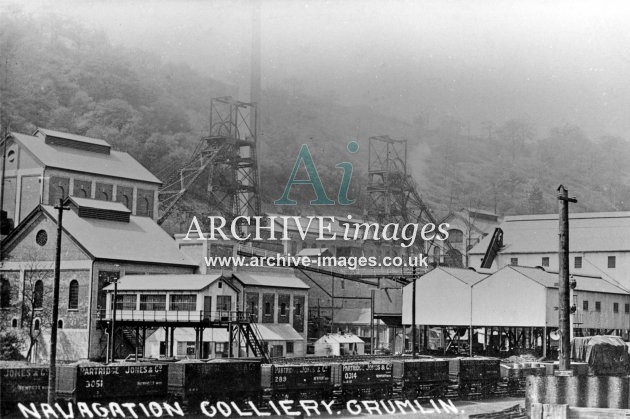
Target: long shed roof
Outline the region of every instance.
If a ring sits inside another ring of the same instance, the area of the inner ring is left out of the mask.
[[[597,252],[630,251],[630,212],[570,213],[570,252]],[[544,253],[558,252],[558,214],[544,214],[542,215],[507,216],[499,227],[503,230],[503,246],[499,253],[505,254]],[[470,250],[469,254],[481,255],[485,253],[492,238],[491,233]]]
[[[11,136],[35,157],[44,167],[63,169],[73,171],[140,181],[156,184],[161,184],[160,180],[130,155],[126,152],[111,150],[109,154],[97,153],[85,150],[47,144],[42,136],[34,136],[18,133],[11,133]],[[107,143],[101,140],[69,134],[55,132],[55,134],[78,141],[101,145]],[[43,134],[47,131],[39,129]]]

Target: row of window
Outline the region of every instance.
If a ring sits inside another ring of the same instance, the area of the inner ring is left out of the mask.
[[[170,294],[169,310],[174,311],[197,311],[197,294]],[[166,295],[162,294],[140,294],[140,311],[166,311]],[[137,304],[137,294],[123,294],[116,297],[116,310],[136,310]],[[217,296],[217,310],[222,311],[227,311],[231,310],[231,296]],[[211,307],[207,306],[203,309],[211,312]]]
[[[597,312],[601,312],[602,309],[600,301],[595,301],[595,306],[594,311]],[[589,301],[584,299],[583,304],[583,311],[589,311]],[[613,313],[619,313],[619,303],[614,302],[616,303],[613,303]],[[624,309],[625,313],[630,313],[630,304],[626,303],[624,306]]]
[[[3,277],[0,281],[0,308],[9,308],[11,305],[11,285],[9,280]],[[32,292],[32,305],[33,309],[39,309],[43,308],[44,300],[44,284],[42,280],[37,280],[34,285]],[[79,289],[79,284],[77,280],[72,280],[69,285],[68,298],[68,310],[74,310],[78,309]],[[28,296],[24,297],[29,300]]]
[[[61,179],[57,179],[56,186],[51,185],[49,203],[51,205],[56,205],[60,199],[64,199],[68,197],[69,181],[66,177]],[[153,202],[150,196],[141,196],[139,192],[137,200],[136,216],[152,216],[153,210]],[[75,180],[74,185],[73,196],[81,198],[91,198],[91,181],[85,181]],[[106,185],[95,192],[95,199],[105,201],[111,201],[113,190],[112,185]],[[128,209],[132,209],[131,199],[132,189],[127,193],[119,193],[115,200],[125,205]]]
[[[33,320],[33,330],[38,331],[40,330],[41,325],[41,321],[38,317]],[[17,318],[13,318],[11,322],[11,327],[13,328],[17,328],[18,326],[18,320]],[[64,327],[64,323],[63,319],[59,319],[57,323],[58,327],[58,329],[63,329]]]
[[[611,269],[616,268],[616,256],[608,256],[607,261],[607,267]],[[583,258],[580,256],[574,256],[574,268],[582,268],[582,264]],[[541,266],[546,267],[550,266],[550,257],[542,257]],[[516,256],[510,259],[510,265],[518,265],[519,260]]]

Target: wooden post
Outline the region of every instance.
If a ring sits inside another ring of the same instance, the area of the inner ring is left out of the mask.
[[[542,341],[543,347],[543,358],[547,358],[547,353],[548,335],[548,331],[546,325],[543,329],[543,334],[542,338],[543,342]]]
[[[569,198],[567,189],[562,184],[558,188],[559,212],[559,250],[558,254],[559,260],[559,330],[560,334],[559,351],[559,371],[570,371],[570,298],[569,275],[569,223],[568,206],[569,202],[577,202],[576,198]]]
[[[174,333],[175,327],[171,327],[170,330],[170,356],[173,357],[174,355]]]
[[[59,198],[59,204],[54,208],[58,209],[57,228],[57,235],[55,259],[53,289],[52,322],[50,340],[50,350],[48,392],[47,398],[49,404],[53,405],[56,395],[56,368],[57,346],[58,317],[60,277],[61,250],[62,238],[62,227],[63,211],[68,208],[63,206],[63,199]],[[6,146],[6,137],[5,139],[5,148]]]

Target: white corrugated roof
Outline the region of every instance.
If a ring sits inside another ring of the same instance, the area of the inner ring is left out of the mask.
[[[147,182],[161,184],[160,180],[131,156],[124,152],[113,150],[108,154],[99,153],[83,150],[46,144],[44,138],[17,133],[11,133],[12,137],[46,167],[64,169],[73,171]],[[60,136],[68,136],[64,134]]]
[[[147,290],[156,291],[165,291],[169,290],[178,291],[182,290],[191,291],[198,291],[203,289],[210,285],[223,276],[219,272],[208,274],[176,274],[154,275],[131,275],[121,277],[118,283],[118,291],[143,291]],[[114,284],[111,284],[104,288],[106,290],[114,290]]]
[[[353,334],[326,334],[316,341],[316,343],[337,343],[341,344],[352,343],[365,343],[362,339],[357,336]]]
[[[291,273],[281,273],[277,271],[271,272],[250,272],[238,271],[233,273],[233,276],[243,284],[249,286],[272,287],[292,288],[303,289],[309,289],[310,287],[294,275],[291,269]]]
[[[488,276],[488,274],[480,273],[474,270],[465,268],[440,267],[435,268],[441,270],[469,285],[473,285],[473,284],[482,280]],[[428,275],[432,273],[430,272],[424,275]]]
[[[570,234],[569,252],[581,252],[598,251],[602,252],[621,251],[630,251],[630,212],[601,212],[599,213],[571,213],[569,217],[570,221]],[[545,214],[543,215],[513,216],[506,217],[500,227],[503,231],[503,241],[504,247],[500,250],[501,254],[538,253],[549,253],[558,251],[558,214]],[[485,254],[492,236],[490,233],[478,244],[470,250],[470,254],[481,255]]]
[[[602,277],[572,274],[571,276],[576,282],[576,291],[583,291],[607,293],[618,294],[628,294],[628,291],[618,285],[613,284]],[[512,269],[533,280],[548,288],[558,288],[558,283],[559,279],[558,272],[548,271],[538,267],[529,267],[508,265],[502,269]]]
[[[198,262],[194,262],[181,252],[176,243],[155,221],[148,217],[130,216],[129,223],[123,222],[80,217],[73,211],[65,211],[63,219],[63,228],[88,252],[97,259],[102,259],[175,265],[198,266]],[[41,205],[43,209],[51,219],[56,220],[57,212],[52,206]]]
[[[305,339],[289,324],[272,324],[254,323],[253,327],[257,328],[264,341],[300,341]],[[219,328],[209,328],[204,330],[203,340],[206,342],[228,342],[229,337],[227,329]],[[174,334],[175,341],[196,341],[194,328],[176,328]],[[160,328],[147,338],[147,340],[156,341],[164,340],[164,329]]]

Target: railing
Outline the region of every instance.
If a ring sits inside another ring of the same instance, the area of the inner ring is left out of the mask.
[[[230,311],[226,310],[212,311],[191,311],[155,310],[123,310],[117,308],[114,321],[164,322],[240,322],[244,323],[253,322],[253,317],[250,313],[242,311]],[[97,319],[111,321],[114,313],[113,310],[99,309],[97,312]]]

